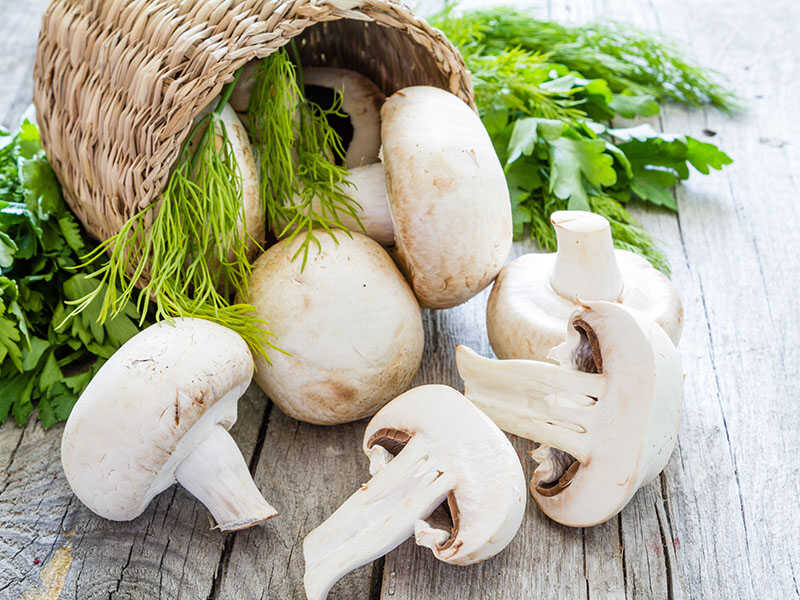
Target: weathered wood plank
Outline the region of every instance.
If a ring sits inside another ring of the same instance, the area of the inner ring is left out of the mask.
[[[233,537],[231,551],[222,564],[218,593],[212,596],[213,600],[232,600],[305,598],[303,583],[304,564],[302,546],[304,536],[327,517],[368,478],[368,462],[360,450],[365,421],[334,427],[313,426],[293,420],[275,408],[271,412],[266,435],[255,476],[256,484],[279,512],[279,516],[263,526],[240,532]],[[367,565],[351,573],[340,581],[329,596],[330,600],[358,600],[370,597],[373,566]]]
[[[22,433],[19,445],[7,469],[8,478],[0,492],[0,598],[32,597],[50,587],[54,570],[59,591],[52,598],[83,600],[115,598],[206,598],[211,590],[226,537],[210,528],[209,513],[183,489],[175,486],[158,496],[142,516],[131,522],[116,523],[94,516],[73,496],[62,471],[59,456],[61,425],[46,432],[32,420]],[[239,403],[240,418],[232,432],[247,460],[251,457],[262,429],[267,401],[254,385]],[[13,441],[14,425],[7,424],[1,429],[4,439]]]
[[[10,127],[16,124],[16,120],[31,102],[32,94],[32,69],[42,13],[50,0],[29,0],[18,2],[6,0],[0,3],[3,19],[0,25],[4,34],[0,38],[0,95],[0,124]]]

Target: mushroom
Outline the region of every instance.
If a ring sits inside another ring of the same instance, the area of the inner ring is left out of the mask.
[[[248,255],[252,259],[265,242],[266,234],[266,219],[264,206],[260,194],[260,178],[248,132],[234,109],[228,102],[223,108],[216,123],[215,141],[220,148],[223,141],[223,127],[233,152],[233,156],[240,172],[245,233],[248,237]],[[202,126],[188,143],[188,151],[193,154],[206,128]],[[195,121],[197,122],[209,114],[216,105],[216,100],[199,114]]]
[[[345,132],[340,132],[346,149],[345,166],[349,169],[378,162],[381,143],[380,126],[380,109],[385,100],[384,94],[371,80],[357,72],[345,69],[318,67],[304,67],[302,73],[305,93],[308,98],[324,106],[332,106],[334,94],[338,92],[342,98],[341,112],[347,115]],[[322,99],[317,89],[328,90],[329,98]]]
[[[64,429],[61,448],[62,466],[72,490],[87,507],[104,518],[121,521],[134,519],[142,513],[154,497],[177,481],[208,508],[221,531],[232,531],[256,525],[278,514],[259,493],[238,447],[227,431],[237,419],[237,402],[250,383],[253,371],[252,357],[243,339],[234,332],[207,320],[184,318],[155,324],[130,339],[102,366],[76,403]]]
[[[682,319],[682,305],[676,289],[665,275],[655,269],[642,257],[624,250],[615,250],[608,221],[598,214],[580,211],[556,211],[550,218],[556,232],[558,248],[557,253],[524,255],[507,264],[499,274],[492,290],[487,307],[487,329],[492,348],[498,357],[545,360],[549,351],[563,341],[568,317],[583,301],[600,300],[618,302],[641,311],[659,324],[677,345],[679,339]]]
[[[428,308],[447,308],[463,303],[486,287],[495,277],[507,258],[512,241],[512,224],[508,189],[503,171],[490,139],[477,114],[455,95],[434,87],[416,86],[399,90],[385,102],[381,110],[381,123],[383,163],[353,168],[348,175],[353,199],[362,207],[358,214],[368,235],[388,246],[410,282],[422,306]],[[344,224],[354,231],[360,228],[350,215],[339,214]]]
[[[367,426],[363,440],[363,451],[369,456],[371,480],[362,486],[329,518],[306,536],[303,546],[306,567],[304,582],[308,600],[323,600],[334,583],[348,572],[387,553],[413,534],[418,544],[430,548],[438,560],[457,565],[466,565],[484,560],[503,550],[515,535],[521,523],[526,503],[524,476],[516,453],[504,434],[460,393],[444,385],[423,385],[402,394],[379,411]]]
[[[408,387],[421,361],[424,339],[420,308],[410,288],[384,249],[376,242],[361,234],[337,234],[335,239],[323,230],[315,231],[319,246],[309,252],[307,263],[295,258],[302,250],[303,236],[283,240],[270,248],[254,264],[245,301],[253,306],[256,314],[268,322],[276,343],[287,354],[273,353],[271,365],[257,355],[255,379],[263,391],[286,413],[294,418],[316,424],[338,424],[367,417]]]
[[[593,301],[571,315],[565,342],[553,350],[553,357],[559,364],[521,359],[497,360],[482,358],[467,347],[457,347],[457,367],[465,383],[465,395],[497,423],[501,429],[541,444],[531,455],[538,463],[529,490],[542,511],[560,524],[583,527],[605,522],[620,511],[639,488],[654,479],[666,465],[676,443],[682,404],[682,373],[679,353],[662,328],[641,313],[617,303]]]

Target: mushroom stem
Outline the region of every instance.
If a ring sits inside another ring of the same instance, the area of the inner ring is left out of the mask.
[[[348,194],[360,207],[357,211],[357,216],[364,228],[364,233],[368,236],[384,246],[392,246],[394,242],[394,228],[387,193],[384,167],[381,162],[351,169],[348,176],[348,180],[351,184],[347,189]],[[344,225],[353,231],[362,231],[357,220],[345,211],[340,211],[338,215]],[[319,199],[315,197],[312,201],[313,210],[318,213],[323,209]]]
[[[266,502],[254,483],[240,450],[225,428],[215,424],[209,436],[194,449],[181,463],[175,471],[177,481],[208,508],[221,531],[233,531],[249,527],[267,520],[277,515],[277,511]]]
[[[456,354],[458,371],[465,383],[465,395],[488,415],[502,430],[567,452],[580,461],[585,461],[589,454],[592,426],[596,413],[596,399],[605,394],[606,380],[602,374],[586,373],[539,361],[523,360],[495,360],[482,357],[467,347],[458,346]]]
[[[389,552],[415,533],[419,521],[428,517],[446,498],[455,483],[451,477],[436,467],[423,442],[414,437],[397,456],[382,468],[323,523],[306,536],[303,547],[306,566],[304,582],[308,600],[324,600],[333,584],[348,572]]]
[[[551,216],[551,222],[555,229],[557,240],[557,252],[550,280],[553,289],[561,296],[573,302],[584,300],[600,300],[617,301],[622,294],[623,280],[617,261],[609,223],[605,218],[594,213],[579,211],[556,211]]]

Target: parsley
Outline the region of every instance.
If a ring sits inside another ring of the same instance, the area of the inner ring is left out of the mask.
[[[553,211],[566,209],[593,210],[609,219],[617,247],[640,253],[658,268],[668,273],[669,267],[661,251],[625,208],[630,201],[639,201],[677,212],[678,207],[670,188],[689,177],[689,164],[703,174],[731,163],[730,157],[715,146],[688,136],[661,134],[648,125],[616,129],[607,125],[615,118],[651,117],[659,113],[659,102],[672,101],[692,106],[711,104],[729,112],[737,108],[733,95],[716,82],[712,74],[684,59],[675,47],[625,25],[608,24],[571,27],[537,19],[524,12],[509,8],[467,11],[457,17],[451,4],[431,19],[460,50],[473,77],[476,101],[484,124],[505,167],[511,197],[515,237],[533,236],[546,250],[555,251],[556,239],[548,218]]]
[[[82,298],[100,284],[87,277],[88,269],[80,268],[80,257],[91,249],[86,237],[61,196],[60,187],[42,149],[37,127],[26,120],[14,136],[0,131],[0,424],[12,416],[19,425],[25,425],[35,407],[44,428],[66,419],[79,395],[102,364],[119,346],[136,333],[137,312],[133,304],[128,304],[120,314],[100,325],[98,319],[103,292],[83,313],[71,319],[65,303]]]

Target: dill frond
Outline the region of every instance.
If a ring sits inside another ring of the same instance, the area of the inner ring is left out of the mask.
[[[137,284],[141,284],[137,307],[143,321],[153,303],[157,320],[175,317],[196,317],[215,321],[239,333],[255,352],[267,358],[267,348],[277,348],[270,342],[271,334],[262,327],[265,323],[253,315],[251,305],[231,304],[229,299],[234,293],[246,298],[248,278],[251,268],[247,255],[248,235],[244,230],[245,219],[242,198],[242,177],[220,115],[235,85],[236,80],[225,88],[215,110],[196,125],[195,129],[206,127],[193,156],[184,148],[159,202],[144,209],[126,222],[120,232],[103,243],[85,258],[85,264],[92,264],[108,251],[110,259],[91,275],[106,284],[95,289],[109,289],[103,298],[100,313],[100,322],[118,315],[134,294]],[[71,317],[85,309],[94,299],[97,291],[75,302]]]
[[[326,118],[332,114],[341,114],[341,97],[339,93],[333,107],[324,109],[306,100],[303,91],[301,71],[294,65],[285,49],[281,49],[261,61],[248,110],[252,141],[260,160],[261,192],[270,228],[280,238],[293,239],[300,235],[304,238],[295,256],[302,254],[304,268],[312,245],[320,246],[314,230],[318,228],[334,237],[337,230],[350,235],[349,228],[342,222],[340,214],[348,214],[360,224],[357,213],[360,207],[347,193],[347,170],[334,162],[345,155],[341,139]]]

